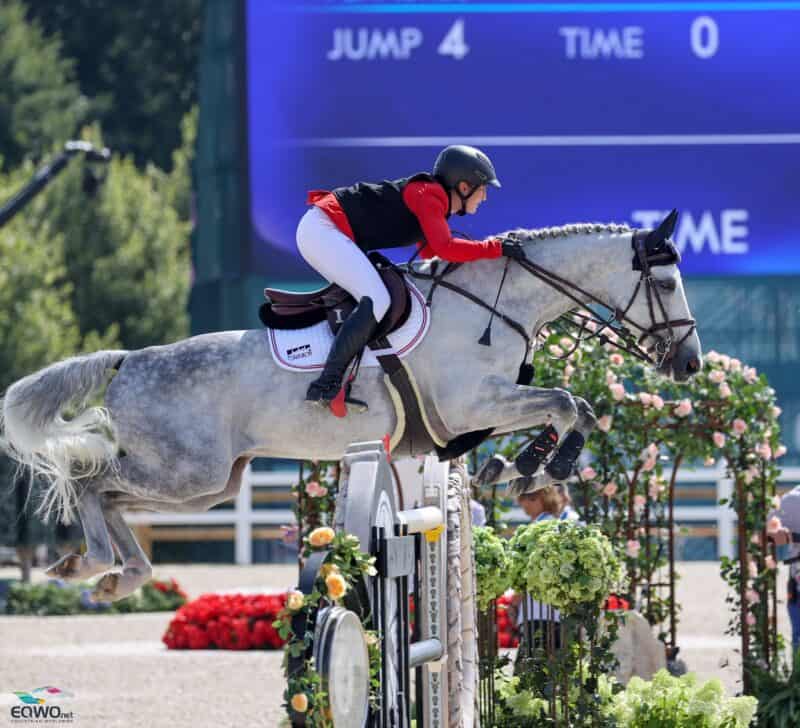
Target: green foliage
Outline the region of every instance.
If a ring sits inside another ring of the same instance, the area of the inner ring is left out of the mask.
[[[759,703],[757,716],[759,728],[793,728],[800,725],[800,649],[794,655],[791,668],[786,664],[773,671],[764,669],[752,661],[746,668],[750,674],[752,691],[758,698]]]
[[[75,79],[74,62],[63,55],[60,40],[56,37],[45,35],[39,24],[26,21],[24,5],[18,0],[5,0],[0,6],[0,142],[0,167],[10,168],[31,157],[40,157],[49,151],[53,144],[62,144],[78,129],[87,112],[88,102],[81,94]]]
[[[509,558],[506,540],[498,537],[491,527],[476,527],[472,529],[473,534],[474,554],[477,588],[477,601],[479,610],[485,610],[489,607],[490,603],[501,595],[510,587]]]
[[[198,100],[198,65],[202,28],[203,0],[140,0],[130,3],[113,0],[26,0],[26,12],[49,33],[61,37],[64,57],[73,59],[81,91],[89,100],[89,118],[101,124],[107,142],[112,149],[126,156],[131,155],[140,167],[153,163],[164,170],[170,167],[173,150],[181,145],[181,121]]]
[[[3,390],[14,381],[47,363],[72,354],[80,349],[81,339],[78,323],[70,304],[72,285],[68,279],[64,255],[63,237],[46,221],[34,226],[31,216],[19,215],[0,230],[0,254],[4,263],[0,268],[0,387]],[[0,200],[10,197],[24,182],[34,169],[29,165],[7,175],[0,174]]]
[[[126,598],[109,604],[103,603],[96,604],[89,601],[88,594],[92,587],[88,584],[67,584],[57,581],[50,581],[45,583],[35,584],[14,583],[11,587],[7,596],[6,613],[14,615],[25,615],[48,616],[94,613],[120,613],[174,611],[186,602],[186,595],[172,582],[151,581],[145,584],[133,594]]]
[[[513,573],[525,575],[526,589],[540,602],[551,605],[566,613],[573,613],[582,605],[600,606],[619,582],[621,575],[621,567],[610,542],[595,526],[584,526],[573,521],[559,520],[547,520],[520,527],[521,535],[515,537],[518,543],[526,544],[523,551],[527,556],[526,563],[514,566]],[[512,560],[516,560],[516,552],[512,551]]]
[[[626,689],[615,697],[613,713],[621,728],[748,728],[757,708],[757,701],[750,696],[730,698],[725,695],[723,685],[716,678],[701,684],[693,673],[674,678],[665,670],[660,670],[649,683],[637,677],[631,679]]]

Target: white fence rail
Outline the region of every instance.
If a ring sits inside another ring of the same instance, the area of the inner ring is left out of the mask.
[[[187,514],[162,514],[136,513],[126,514],[126,521],[131,525],[233,525],[235,534],[235,564],[252,564],[252,529],[258,525],[289,525],[295,523],[294,512],[289,508],[267,509],[252,509],[252,491],[254,487],[288,487],[297,481],[297,469],[266,472],[253,471],[248,467],[243,476],[241,489],[233,509]],[[711,505],[699,506],[681,505],[675,507],[675,522],[680,525],[695,522],[714,522],[717,526],[717,554],[734,557],[736,513],[727,506]],[[696,470],[685,469],[681,471],[676,485],[696,483],[716,483],[716,501],[731,497],[733,485],[721,468],[705,468]],[[800,467],[784,468],[779,481],[784,484],[800,483]],[[511,522],[524,522],[528,519],[520,508],[513,508],[509,514]],[[665,470],[665,475],[668,479],[672,473]]]

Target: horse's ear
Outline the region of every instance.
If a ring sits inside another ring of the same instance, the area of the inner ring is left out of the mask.
[[[657,248],[665,241],[671,238],[676,226],[678,218],[678,213],[677,209],[673,209],[664,219],[660,224],[658,228],[649,235],[647,241],[649,249]]]

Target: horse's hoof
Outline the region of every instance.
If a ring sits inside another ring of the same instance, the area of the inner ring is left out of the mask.
[[[71,579],[80,578],[80,574],[82,563],[82,557],[78,554],[70,554],[63,557],[57,562],[45,570],[45,574],[50,578]]]
[[[110,602],[119,598],[117,595],[117,586],[121,574],[112,572],[104,575],[96,584],[90,595],[90,599],[94,602]]]
[[[508,464],[501,456],[495,455],[487,461],[484,464],[478,471],[475,476],[476,482],[480,485],[489,485],[498,481]]]

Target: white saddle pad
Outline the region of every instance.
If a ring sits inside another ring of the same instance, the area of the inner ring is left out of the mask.
[[[312,371],[322,369],[334,338],[327,320],[303,329],[290,330],[268,329],[269,340],[273,359],[278,366],[289,371]],[[402,326],[388,336],[393,348],[379,352],[382,353],[395,353],[402,358],[408,355],[422,340],[427,332],[430,322],[430,313],[421,292],[407,280],[411,301],[411,309],[408,319]],[[371,349],[367,348],[362,359],[361,366],[379,367],[379,362]]]

